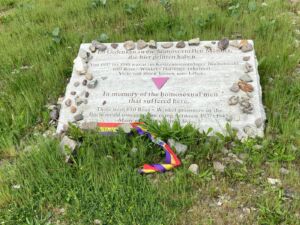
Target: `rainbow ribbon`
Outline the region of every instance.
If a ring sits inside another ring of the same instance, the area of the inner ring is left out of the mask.
[[[166,156],[165,160],[165,164],[144,164],[142,168],[140,170],[139,168],[139,173],[144,174],[148,174],[152,173],[159,172],[163,173],[181,165],[181,162],[174,152],[172,150],[169,145],[165,143],[165,142],[158,138],[153,134],[147,131],[147,129],[140,126],[134,124],[133,127],[137,132],[140,135],[146,135],[153,143],[157,144],[163,148],[165,152]]]
[[[160,139],[156,137],[156,135],[150,133],[143,125],[143,123],[139,123],[138,122],[134,123],[130,123],[131,127],[136,130],[139,135],[144,135],[148,137],[153,143],[157,144],[163,148],[165,152],[166,156],[164,164],[144,164],[142,168],[139,169],[139,173],[144,174],[148,174],[152,173],[159,172],[163,173],[181,165],[181,161],[179,159],[170,147],[170,146]],[[123,123],[113,123],[102,122],[98,123],[98,125],[100,132],[107,134],[111,133],[116,132],[118,128]]]

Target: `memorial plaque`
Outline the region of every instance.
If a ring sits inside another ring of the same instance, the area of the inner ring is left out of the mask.
[[[153,119],[160,120],[165,118],[172,123],[177,117],[183,125],[190,123],[202,131],[212,127],[214,131],[225,132],[226,122],[238,130],[239,137],[250,136],[263,136],[265,114],[262,102],[262,95],[253,41],[249,40],[231,41],[225,39],[221,41],[181,42],[141,42],[135,43],[130,41],[116,44],[103,44],[96,42],[81,45],[78,56],[75,60],[72,76],[66,90],[64,102],[61,109],[58,127],[58,133],[64,129],[64,125],[70,122],[83,126],[103,122],[129,123],[137,122],[142,114],[150,113]]]

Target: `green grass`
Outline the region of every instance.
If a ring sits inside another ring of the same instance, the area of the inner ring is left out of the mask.
[[[208,204],[204,199],[215,200],[222,189],[243,187],[243,182],[262,190],[256,198],[246,197],[251,191],[247,189],[239,195],[239,200],[232,203],[231,207],[238,208],[238,203],[249,204],[257,209],[243,224],[299,224],[297,214],[300,209],[299,197],[287,203],[280,194],[280,190],[290,188],[300,194],[299,174],[300,118],[300,77],[294,71],[300,57],[299,45],[297,48],[295,29],[299,29],[299,5],[280,0],[268,0],[266,6],[262,6],[262,1],[208,0],[144,1],[112,0],[103,5],[101,1],[79,0],[27,0],[1,0],[0,5],[0,156],[5,165],[0,168],[0,223],[9,224],[55,224],[60,220],[62,224],[91,224],[94,219],[100,219],[106,224],[214,224],[218,223],[216,211],[208,209]],[[163,156],[161,151],[144,138],[127,136],[121,133],[115,137],[104,137],[91,133],[75,135],[82,142],[73,166],[65,165],[58,149],[58,141],[40,137],[49,128],[49,113],[45,105],[54,102],[63,93],[72,69],[72,63],[80,44],[100,37],[102,33],[107,34],[109,42],[122,42],[129,39],[182,40],[199,36],[203,40],[215,40],[225,37],[234,39],[238,33],[245,38],[254,40],[263,90],[263,98],[268,120],[265,139],[255,139],[242,143],[230,137],[208,137],[190,128],[170,127],[166,124],[159,126],[152,121],[148,122],[149,126],[163,138],[173,137],[189,145],[189,154],[183,158],[184,165],[174,171],[174,175],[165,174],[148,177],[138,175],[135,170],[141,163],[159,161]],[[237,155],[243,153],[249,156],[244,165],[228,165],[225,174],[216,174],[212,168],[212,161],[224,157],[220,151],[225,146]],[[280,177],[284,185],[274,191],[267,185],[266,177]],[[192,176],[186,171],[190,163],[200,163],[200,176]],[[222,218],[232,224],[238,223],[236,217],[226,218],[228,211],[221,211]],[[278,171],[281,166],[289,167],[291,173],[283,178]],[[133,156],[128,153],[134,145],[141,153]],[[29,154],[21,151],[29,144],[35,147]],[[66,208],[65,214],[58,214],[56,208]],[[53,38],[52,30],[59,28],[59,34]],[[197,213],[187,214],[188,208],[195,208]],[[10,188],[16,184],[21,184],[21,189]],[[258,143],[263,149],[255,148]],[[106,156],[111,154],[113,161]]]

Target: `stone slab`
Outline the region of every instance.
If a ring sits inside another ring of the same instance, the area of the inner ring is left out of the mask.
[[[140,50],[130,43],[124,46],[124,42],[113,46],[109,43],[101,44],[99,49],[91,47],[90,43],[82,44],[77,57],[74,61],[74,66],[71,78],[66,90],[64,103],[62,104],[57,131],[60,132],[64,129],[64,125],[70,122],[80,125],[88,123],[105,122],[117,122],[126,123],[139,121],[140,115],[150,113],[154,119],[160,120],[165,118],[172,123],[178,117],[183,125],[190,123],[200,130],[206,130],[211,127],[216,131],[224,133],[226,123],[237,129],[239,137],[252,136],[263,136],[264,132],[265,111],[262,102],[262,92],[260,84],[260,79],[257,69],[257,62],[254,50],[244,52],[236,46],[240,41],[233,40],[227,49],[221,51],[218,47],[218,41],[201,41],[199,45],[189,46],[187,41],[184,48],[176,46],[176,41],[170,48],[163,48],[167,42],[157,42],[157,49],[146,47]],[[252,81],[247,83],[254,89],[251,93],[240,90],[236,92],[230,90],[233,84],[250,77]],[[248,40],[248,44],[254,45],[253,40]],[[132,50],[125,50],[130,45]]]

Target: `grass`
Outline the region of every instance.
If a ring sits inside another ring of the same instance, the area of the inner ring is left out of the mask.
[[[280,0],[269,0],[266,7],[259,1],[214,0],[126,1],[54,0],[50,1],[40,0],[1,0],[0,5],[0,155],[1,162],[0,173],[0,224],[92,224],[94,219],[100,219],[106,224],[299,224],[300,218],[299,150],[300,142],[300,77],[294,71],[299,61],[300,53],[295,30],[299,28],[299,5]],[[135,170],[143,162],[158,162],[163,156],[162,152],[148,141],[136,135],[129,137],[122,133],[114,137],[103,137],[91,132],[72,131],[70,135],[82,143],[72,166],[66,165],[58,147],[58,140],[41,135],[46,131],[53,129],[49,123],[49,113],[45,105],[55,101],[63,93],[72,69],[72,62],[81,43],[104,38],[111,42],[121,42],[129,39],[182,40],[198,36],[203,40],[214,40],[226,37],[234,39],[237,35],[254,40],[263,90],[263,100],[266,107],[268,121],[264,139],[252,139],[242,143],[233,137],[209,137],[196,131],[190,127],[182,128],[176,124],[172,127],[165,123],[160,125],[146,118],[150,128],[165,139],[173,137],[189,146],[189,153],[183,158],[183,166],[171,173],[149,176],[139,176]],[[212,161],[221,161],[228,156],[220,151],[224,146],[237,155],[243,154],[248,156],[244,164],[228,163],[224,174],[215,172],[212,168]],[[195,177],[186,170],[191,163],[199,163],[201,173]],[[272,188],[266,181],[267,177],[281,178],[282,186]],[[215,203],[224,195],[230,199],[220,207]],[[287,190],[293,190],[294,199],[286,199],[283,194]],[[281,167],[287,167],[291,172],[284,176],[278,172]],[[139,149],[137,156],[129,153],[133,146]],[[245,207],[252,208],[249,216],[242,212]],[[12,188],[19,184],[21,189]],[[31,146],[31,151],[23,151]]]

